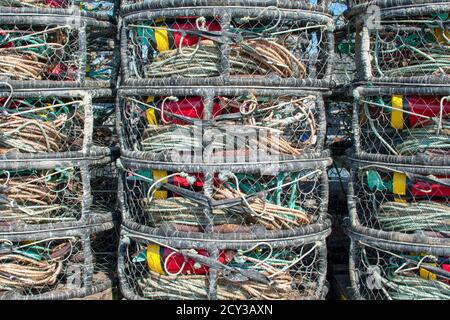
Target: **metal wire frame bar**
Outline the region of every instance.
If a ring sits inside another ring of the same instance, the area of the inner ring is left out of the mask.
[[[324,102],[322,94],[308,90],[291,90],[263,89],[246,89],[234,87],[222,87],[216,88],[212,87],[194,88],[169,88],[165,87],[160,89],[134,88],[120,89],[116,97],[116,124],[121,151],[123,156],[131,158],[147,160],[160,160],[157,154],[153,155],[148,152],[130,150],[127,146],[123,130],[122,112],[123,112],[122,102],[124,98],[135,96],[201,96],[205,98],[205,101],[210,101],[217,96],[238,96],[248,94],[253,94],[256,96],[274,96],[276,97],[288,95],[297,96],[306,96],[310,95],[316,97],[315,103],[316,103],[318,114],[316,121],[317,125],[317,140],[315,146],[312,150],[304,150],[302,156],[292,156],[280,155],[280,158],[289,157],[299,158],[306,157],[310,154],[314,156],[319,157],[323,154],[326,136],[326,118]],[[205,103],[206,112],[204,112],[205,116],[212,113],[212,103]],[[205,119],[209,123],[214,123],[214,120]],[[173,162],[169,158],[166,162]],[[202,142],[208,143],[206,140]]]
[[[371,247],[408,253],[414,252],[424,254],[428,254],[440,256],[450,256],[450,247],[447,245],[442,245],[438,243],[419,243],[421,242],[412,243],[404,242],[398,239],[393,234],[386,234],[375,230],[362,227],[351,227],[346,230],[347,235],[351,238],[351,242],[349,250],[349,272],[353,298],[357,300],[361,300],[364,299],[359,290],[360,285],[359,280],[358,271],[356,267],[357,261],[357,251],[360,241],[371,246]]]
[[[331,2],[330,0],[318,0],[316,4],[310,4],[308,0],[299,1],[279,0],[227,0],[223,1],[219,0],[180,0],[176,1],[172,0],[157,0],[159,1],[145,2],[145,1],[133,3],[125,3],[128,1],[122,1],[120,12],[122,16],[125,16],[133,13],[137,11],[171,8],[175,7],[179,8],[184,7],[230,7],[234,6],[243,7],[258,7],[262,8],[269,7],[277,7],[281,9],[296,9],[314,11],[325,13],[328,13],[328,7]]]
[[[76,81],[44,80],[12,80],[7,77],[0,77],[0,82],[7,82],[16,89],[73,88],[89,88],[93,89],[106,88],[115,88],[119,70],[119,52],[117,44],[114,49],[111,79],[107,81],[99,80],[85,80],[85,72],[87,61],[87,26],[97,27],[105,32],[113,32],[111,37],[115,37],[116,31],[116,25],[107,21],[96,20],[90,17],[73,15],[36,13],[36,14],[15,12],[15,10],[9,9],[4,13],[1,12],[2,8],[0,6],[0,25],[17,25],[36,26],[61,25],[72,26],[78,33],[77,41],[79,64]],[[115,38],[110,39],[116,43]]]
[[[6,91],[0,90],[0,98],[12,99],[19,98],[32,98],[37,97],[41,98],[57,96],[59,98],[80,98],[83,102],[84,113],[83,136],[83,142],[82,149],[78,151],[52,152],[26,153],[9,153],[0,155],[0,161],[5,160],[21,160],[19,159],[38,160],[44,158],[48,159],[53,158],[58,159],[62,158],[79,157],[91,154],[95,156],[102,155],[106,156],[111,154],[111,149],[106,147],[95,146],[93,142],[94,117],[93,114],[93,99],[98,98],[113,97],[113,92],[107,89],[99,90],[86,90],[82,89],[78,90],[57,89],[43,90],[32,89],[28,90],[20,89],[15,91],[11,85],[10,90]],[[2,85],[0,81],[0,86]]]
[[[30,161],[29,159],[0,161],[0,170],[16,170],[37,169],[41,170],[50,169],[57,167],[79,167],[82,186],[81,213],[81,217],[76,221],[39,224],[25,224],[0,226],[0,235],[3,233],[27,233],[40,232],[45,233],[52,229],[58,230],[72,228],[81,228],[87,225],[101,223],[111,221],[116,218],[113,211],[100,214],[92,209],[93,204],[93,200],[91,184],[91,167],[94,165],[106,165],[111,163],[113,159],[109,156],[101,155],[100,156],[88,158],[86,157],[54,159],[43,159]]]
[[[0,296],[0,300],[62,300],[85,297],[105,290],[112,287],[113,283],[111,279],[99,284],[94,284],[94,253],[91,247],[92,235],[101,232],[110,230],[114,228],[114,222],[104,222],[95,224],[88,224],[74,228],[65,228],[43,231],[33,231],[12,233],[0,231],[0,239],[14,242],[35,241],[44,240],[50,238],[58,238],[75,237],[82,241],[84,261],[83,264],[83,287],[63,290],[51,291],[45,293],[27,296],[16,293],[9,293],[4,296]]]
[[[121,85],[134,87],[139,86],[153,87],[218,86],[228,86],[233,85],[251,87],[265,86],[298,88],[301,87],[307,87],[330,88],[334,87],[334,83],[331,78],[333,64],[334,50],[334,23],[331,17],[322,13],[302,10],[291,10],[271,8],[262,11],[258,8],[230,7],[216,7],[212,8],[206,7],[196,7],[194,8],[172,8],[161,10],[156,10],[139,12],[128,15],[122,20],[121,33],[120,53],[122,66],[121,71]],[[208,77],[195,79],[178,77],[170,77],[158,79],[141,79],[132,76],[129,68],[128,43],[127,25],[137,20],[150,20],[163,17],[166,18],[174,18],[180,16],[212,16],[219,17],[221,28],[224,30],[228,29],[232,17],[246,17],[254,15],[263,18],[267,18],[280,17],[280,20],[287,19],[293,19],[298,20],[305,19],[327,26],[326,36],[327,46],[326,50],[327,54],[327,60],[323,79],[313,79],[309,78],[305,79],[271,79],[265,78],[255,79],[229,75],[229,63],[228,59],[229,45],[225,44],[220,45],[220,51],[222,52],[219,63],[223,71],[220,76],[214,77]]]
[[[436,156],[434,157],[423,154],[417,154],[413,156],[405,156],[378,154],[370,153],[363,151],[361,144],[361,128],[359,124],[360,111],[362,107],[362,100],[364,96],[395,95],[402,95],[406,96],[411,95],[425,96],[427,95],[446,96],[450,95],[450,86],[411,87],[407,86],[403,86],[399,87],[358,87],[353,92],[354,101],[353,104],[353,118],[352,123],[354,146],[355,154],[350,156],[363,160],[396,164],[415,165],[436,166],[434,167],[445,166],[450,166],[450,158],[443,156]]]
[[[367,162],[363,162],[357,159],[351,159],[350,178],[348,184],[348,189],[347,200],[349,211],[349,221],[350,227],[359,232],[382,239],[388,239],[406,243],[414,244],[421,243],[436,245],[446,246],[450,248],[450,239],[446,238],[430,237],[421,233],[407,234],[400,232],[383,231],[383,230],[368,228],[361,223],[357,210],[355,190],[355,183],[358,181],[356,177],[358,170],[362,168],[367,169],[371,167],[378,169],[382,168],[386,170],[392,170],[392,172],[397,172],[397,171],[431,175],[446,175],[450,171],[450,167],[424,167],[411,165],[405,166],[386,163],[382,164]]]
[[[122,225],[134,230],[144,233],[156,236],[171,237],[191,237],[197,239],[214,239],[226,241],[292,237],[305,232],[314,233],[317,226],[328,223],[327,216],[328,209],[329,187],[328,181],[327,168],[331,163],[331,159],[317,159],[277,164],[280,171],[289,172],[297,171],[303,169],[315,169],[319,168],[323,171],[320,177],[320,197],[322,200],[319,205],[317,219],[317,223],[300,227],[293,230],[259,231],[255,233],[216,233],[208,231],[204,233],[196,232],[182,232],[151,227],[137,223],[132,219],[125,203],[125,192],[122,178],[119,178],[118,191],[118,196],[119,206],[122,217]],[[170,171],[182,171],[200,173],[205,174],[205,195],[208,195],[208,191],[212,186],[212,181],[207,177],[213,177],[215,172],[219,172],[223,170],[230,170],[234,173],[261,173],[262,168],[267,169],[267,165],[244,165],[207,167],[203,165],[188,165],[181,167],[177,165],[163,164],[154,164],[150,162],[139,161],[124,159],[119,159],[117,163],[118,168],[124,170],[129,166],[135,169],[146,169]],[[209,218],[212,214],[213,207],[209,205],[206,209],[205,213]],[[209,223],[205,229],[212,230],[212,219],[208,219]]]
[[[356,49],[355,61],[357,68],[357,80],[374,84],[382,84],[395,83],[399,85],[411,84],[450,85],[450,75],[432,76],[429,75],[425,76],[399,77],[378,77],[373,75],[372,62],[370,50],[371,40],[371,35],[378,30],[375,28],[369,28],[365,25],[364,20],[367,16],[359,14],[355,16],[355,20],[352,24],[356,26],[355,41],[355,51]],[[395,18],[410,18],[415,16],[428,15],[440,13],[446,13],[450,11],[450,3],[446,2],[441,2],[437,4],[431,3],[412,5],[407,7],[391,8],[381,11],[381,21],[388,21]]]
[[[157,237],[145,233],[137,232],[122,225],[121,232],[121,238],[119,247],[118,262],[118,272],[121,291],[126,299],[133,300],[142,300],[144,298],[135,293],[126,280],[125,267],[125,255],[127,245],[131,239],[145,244],[153,240],[167,245],[173,247],[200,249],[204,249],[208,251],[212,257],[217,256],[220,249],[240,249],[244,250],[252,248],[259,240],[251,241],[247,240],[243,241],[230,241],[204,240],[183,238],[171,237]],[[318,244],[319,274],[318,284],[315,295],[306,299],[323,299],[326,293],[325,288],[327,268],[327,251],[325,239],[331,232],[329,226],[322,226],[317,226],[317,228],[313,233],[305,233],[292,238],[283,238],[278,240],[266,239],[263,241],[270,244],[273,248],[285,248],[299,246],[312,243]],[[209,282],[208,295],[209,299],[213,300],[217,299],[217,291],[218,269],[211,266],[209,276]]]

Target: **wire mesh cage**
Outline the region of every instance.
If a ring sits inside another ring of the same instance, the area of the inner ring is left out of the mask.
[[[119,249],[118,266],[119,280],[122,292],[127,299],[179,300],[183,299],[200,300],[282,300],[323,299],[327,291],[325,282],[327,267],[325,238],[329,235],[329,225],[316,228],[315,233],[306,233],[296,238],[238,242],[189,240],[180,238],[152,238],[123,229]]]
[[[39,90],[15,91],[10,87],[5,86],[11,91],[0,91],[0,159],[31,158],[44,155],[48,158],[60,158],[68,153],[72,156],[77,155],[85,155],[93,152],[109,154],[109,148],[115,146],[117,139],[115,132],[114,120],[115,105],[110,90],[101,91]]]
[[[28,87],[107,87],[114,83],[117,72],[117,65],[118,51],[115,51],[115,42],[116,26],[110,22],[97,20],[75,15],[70,16],[53,14],[32,14],[15,12],[10,9],[8,13],[2,13],[0,8],[0,76],[0,80],[9,82],[15,88]]]
[[[119,90],[116,111],[119,137],[123,155],[135,158],[149,159],[168,162],[217,163],[242,162],[246,163],[295,158],[313,154],[320,156],[324,146],[326,127],[326,120],[322,96],[320,92],[304,91],[299,90],[285,91],[266,89],[247,90],[238,88],[190,89],[186,88],[178,89],[163,88],[156,90]]]
[[[353,127],[355,148],[358,156],[377,161],[399,162],[414,164],[420,164],[447,165],[450,142],[449,133],[450,97],[450,87],[446,86],[438,86],[440,87],[418,88],[389,88],[385,87],[359,88],[354,91],[354,104]]]
[[[96,227],[66,231],[41,232],[23,234],[5,233],[0,233],[0,300],[59,300],[85,297],[105,290],[111,287],[114,281],[112,277],[115,270],[114,265],[116,257],[116,248],[112,240],[110,231],[112,224],[108,223]]]
[[[386,239],[377,239],[360,232],[350,231],[352,239],[350,250],[350,277],[355,299],[383,300],[450,300],[450,251],[449,246],[416,243],[411,245]]]
[[[0,232],[14,232],[34,230],[46,230],[50,228],[81,227],[89,223],[99,223],[111,220],[116,210],[117,178],[117,173],[109,157],[100,157],[95,160],[47,160],[35,161],[31,164],[27,161],[0,161]]]
[[[357,22],[356,43],[356,62],[359,80],[372,82],[389,83],[425,83],[450,84],[449,74],[450,66],[448,57],[450,52],[449,46],[450,38],[448,27],[450,6],[449,2],[442,2],[380,10],[377,14],[371,13],[372,17],[367,19],[367,15],[357,15],[358,19],[363,19]]]
[[[120,163],[119,200],[123,217],[123,224],[145,232],[154,232],[163,236],[189,236],[193,234],[213,233],[221,237],[230,239],[241,238],[268,237],[272,235],[291,235],[311,224],[318,223],[326,219],[328,204],[328,190],[327,167],[332,161],[328,158],[300,161],[293,163],[266,164],[259,166],[221,166],[211,167],[187,165],[182,167],[178,166],[158,165],[137,161],[121,159]]]
[[[121,51],[123,84],[133,86],[138,85],[167,86],[206,85],[222,86],[227,85],[309,87],[329,87],[334,46],[333,32],[334,22],[330,16],[312,11],[283,9],[278,7],[256,8],[232,7],[197,7],[193,8],[175,8],[139,12],[124,17],[121,38]]]
[[[26,13],[33,13],[71,15],[82,15],[101,20],[113,20],[118,10],[118,1],[114,0],[89,0],[85,1],[75,0],[0,0],[0,12],[5,13],[15,12]]]
[[[449,202],[450,196],[450,188],[448,182],[449,167],[417,166],[410,166],[364,162],[356,162],[351,171],[351,180],[349,184],[349,195],[348,199],[350,212],[351,225],[364,227],[382,231],[386,233],[393,234],[404,241],[419,241],[420,239],[437,238],[450,242],[450,206]]]
[[[330,0],[298,0],[294,1],[290,0],[212,0],[181,0],[174,2],[170,0],[147,1],[143,0],[123,0],[121,3],[121,12],[123,16],[133,13],[137,11],[157,9],[162,9],[200,6],[201,7],[258,7],[262,9],[266,7],[273,7],[291,9],[299,9],[322,12],[327,12],[329,6],[332,1]]]

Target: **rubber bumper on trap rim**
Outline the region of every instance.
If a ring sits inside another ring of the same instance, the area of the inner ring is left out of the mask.
[[[206,6],[215,7],[261,7],[259,8],[273,7],[313,11],[328,13],[328,7],[332,1],[328,0],[322,0],[316,1],[316,4],[311,4],[309,0],[291,1],[287,0],[277,1],[271,0],[267,1],[263,0],[229,0],[225,1],[215,0],[203,0],[199,1],[193,0],[182,0],[175,3],[170,0],[163,0],[147,2],[140,0],[126,0],[121,2],[121,15],[124,16],[140,11],[160,9],[180,8],[185,7],[208,7]]]

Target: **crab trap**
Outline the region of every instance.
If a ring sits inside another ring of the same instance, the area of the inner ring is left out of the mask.
[[[55,158],[80,156],[92,153],[110,153],[109,149],[117,143],[115,132],[114,120],[115,104],[110,91],[56,90],[41,90],[13,91],[12,87],[7,87],[10,91],[0,91],[0,159],[18,159],[23,158],[32,159],[38,157]]]
[[[221,237],[231,239],[238,234],[247,238],[264,238],[275,234],[287,236],[296,234],[297,230],[326,219],[328,204],[328,190],[327,167],[332,161],[328,158],[292,162],[255,165],[221,165],[217,166],[193,165],[177,166],[132,160],[122,158],[120,162],[119,197],[124,225],[147,232],[154,232],[162,236],[175,236],[206,233],[213,233]]]
[[[356,53],[357,76],[359,80],[377,83],[444,84],[450,84],[450,39],[449,20],[450,2],[441,2],[381,10],[379,14],[369,18],[365,15],[358,14],[356,25]]]
[[[323,149],[326,131],[326,120],[322,96],[319,92],[295,90],[285,91],[262,89],[249,90],[236,88],[195,89],[191,88],[175,89],[164,88],[156,90],[143,89],[119,90],[116,114],[120,144],[124,156],[167,162],[200,163],[251,163],[284,159],[291,159],[313,154],[319,157]]]
[[[47,87],[109,87],[114,83],[117,72],[117,61],[118,54],[115,50],[115,42],[116,26],[111,23],[81,16],[50,15],[41,13],[37,14],[13,12],[3,13],[0,7],[0,81],[5,81],[11,84],[14,88]]]
[[[431,242],[425,243],[416,242],[410,244],[387,237],[381,237],[361,231],[348,231],[352,239],[350,250],[350,277],[355,299],[380,300],[450,300],[450,246]]]
[[[117,181],[117,173],[110,157],[100,156],[81,160],[67,159],[54,160],[42,159],[38,161],[0,161],[0,232],[10,232],[46,230],[50,228],[75,228],[90,224],[106,222],[112,220],[115,215],[116,207]]]
[[[407,87],[401,88],[371,87],[359,88],[354,91],[353,127],[355,148],[359,157],[376,161],[399,162],[413,164],[447,165],[450,146],[450,87],[442,86],[438,87],[420,88],[411,88]]]
[[[0,0],[0,12],[4,13],[9,12],[58,14],[70,16],[71,15],[82,15],[101,20],[109,20],[114,18],[117,10],[118,10],[118,5],[116,0],[89,0],[85,1],[75,0]]]
[[[401,165],[382,163],[360,162],[356,161],[351,171],[351,181],[349,185],[349,201],[350,218],[352,225],[378,230],[383,234],[395,235],[398,240],[413,242],[421,239],[438,238],[450,243],[450,188],[449,177],[450,167],[444,167]]]
[[[124,16],[138,11],[159,9],[163,9],[187,7],[245,7],[255,7],[261,10],[267,7],[283,8],[290,9],[300,9],[312,11],[316,11],[326,13],[331,2],[331,0],[299,0],[295,1],[287,0],[218,0],[179,0],[175,2],[168,0],[149,1],[141,0],[123,0],[121,3],[121,14]]]
[[[219,86],[230,85],[304,87],[330,87],[334,41],[333,35],[334,23],[330,16],[312,11],[284,9],[279,7],[254,8],[244,7],[196,7],[192,8],[172,8],[161,10],[142,11],[128,15],[124,18],[121,36],[121,53],[123,86],[171,86],[208,85]]]
[[[113,225],[108,223],[93,227],[85,225],[84,228],[59,231],[43,231],[27,233],[0,233],[0,300],[56,300],[80,298],[104,291],[112,286],[114,282],[113,277],[117,249],[112,240],[110,232]]]
[[[183,299],[200,300],[282,300],[323,299],[327,292],[326,282],[327,262],[326,237],[330,234],[329,223],[313,227],[303,234],[287,239],[274,238],[256,241],[213,241],[205,239],[165,238],[147,236],[123,228],[119,248],[118,269],[121,291],[126,299],[179,300]]]

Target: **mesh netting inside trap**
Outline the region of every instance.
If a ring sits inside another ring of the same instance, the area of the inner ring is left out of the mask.
[[[82,27],[76,28],[65,23],[44,25],[36,23],[31,23],[31,18],[22,15],[18,22],[13,24],[0,20],[0,76],[10,80],[29,81],[33,82],[41,80],[76,82],[81,82],[85,80],[110,81],[113,73],[114,42],[113,38],[114,30],[105,28],[92,23]],[[83,32],[79,33],[82,28]]]
[[[352,175],[352,203],[355,207],[355,211],[351,212],[358,221],[365,227],[382,230],[389,232],[399,232],[409,234],[422,234],[429,237],[450,238],[450,207],[449,203],[450,187],[447,168],[437,169],[432,172],[418,172],[411,169],[399,169],[394,167],[374,166],[355,168]]]
[[[110,166],[93,166],[88,167],[84,166],[57,166],[51,169],[36,169],[32,168],[8,170],[4,169],[0,170],[0,227],[10,230],[18,227],[41,228],[37,225],[44,225],[48,227],[65,223],[72,224],[96,217],[110,217],[115,205],[117,186],[116,180],[112,179]]]
[[[446,95],[418,94],[404,95],[400,94],[384,95],[362,95],[356,105],[359,117],[355,130],[360,131],[359,138],[359,144],[362,151],[369,154],[384,154],[402,157],[423,154],[435,157],[443,157],[449,154],[450,139],[449,134],[450,125],[449,121],[450,107],[450,97]]]
[[[403,82],[410,78],[422,78],[445,77],[447,84],[450,71],[449,55],[450,51],[450,35],[448,27],[449,20],[448,9],[448,4],[444,4],[440,7],[436,4],[430,4],[429,9],[419,5],[415,8],[395,11],[391,14],[383,14],[380,21],[376,21],[377,27],[366,29],[359,47],[364,50],[368,41],[369,51],[367,55],[360,51],[361,59],[360,72],[364,72],[364,79],[377,78],[404,78]],[[363,66],[369,66],[368,70]]]
[[[278,247],[264,242],[251,246],[235,249],[227,248],[225,244],[214,253],[201,248],[175,248],[155,242],[131,239],[128,244],[121,243],[119,263],[119,273],[122,290],[129,299],[135,296],[147,299],[187,299],[204,300],[208,299],[231,300],[298,300],[308,298],[322,298],[326,269],[326,253],[323,249],[324,242],[319,242],[289,247]]]
[[[114,1],[94,0],[81,1],[77,0],[0,0],[0,7],[26,8],[28,9],[32,8],[37,9],[63,9],[72,8],[72,6],[78,6],[81,12],[98,13],[106,14],[113,17]]]
[[[284,11],[278,8],[269,7],[262,10],[250,9],[230,9],[231,20],[225,22],[221,16],[214,15],[211,10],[203,9],[188,11],[180,11],[179,17],[174,14],[157,16],[153,14],[149,19],[131,19],[126,21],[124,31],[127,61],[126,72],[130,78],[147,79],[158,79],[178,76],[184,78],[196,79],[223,76],[235,79],[261,79],[268,82],[272,79],[324,79],[329,76],[332,45],[329,28],[333,21],[327,17],[301,11]]]
[[[175,162],[179,160],[186,161],[185,157],[192,158],[191,162],[205,162],[209,158],[216,163],[222,161],[245,162],[257,162],[266,156],[270,158],[300,156],[307,152],[321,151],[323,149],[325,130],[325,117],[322,96],[315,94],[303,94],[298,96],[282,95],[269,95],[239,92],[235,95],[214,95],[213,97],[185,95],[169,96],[123,96],[120,109],[122,125],[120,132],[122,136],[123,148],[127,151],[138,151],[143,155],[150,155],[161,160]]]
[[[71,97],[61,94],[22,94],[5,92],[0,94],[0,154],[7,155],[22,153],[45,153],[52,154],[71,151],[89,151],[92,146],[105,147],[111,146],[115,143],[113,135],[113,125],[114,103],[107,98],[93,98],[88,95],[76,97]],[[93,124],[95,128],[91,129]]]
[[[427,253],[425,248],[423,252],[412,250],[405,250],[399,251],[392,249],[381,248],[369,242],[364,241],[352,242],[351,258],[352,262],[350,271],[353,276],[353,288],[356,292],[358,298],[374,300],[447,300],[450,298],[450,262],[447,249],[447,255],[443,256]]]
[[[100,232],[89,237],[77,236],[65,236],[39,237],[35,240],[28,238],[22,241],[10,240],[6,237],[0,235],[0,299],[63,299],[81,297],[101,291],[111,287],[111,276],[115,269],[113,268],[115,251],[110,247],[109,232]]]

